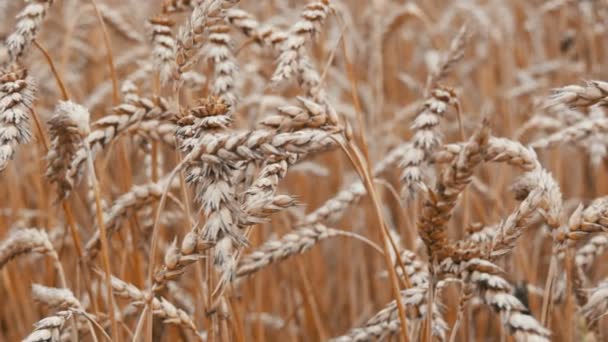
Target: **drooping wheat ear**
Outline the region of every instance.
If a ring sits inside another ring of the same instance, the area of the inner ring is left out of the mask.
[[[427,189],[423,179],[424,164],[428,161],[432,154],[441,144],[441,136],[439,130],[440,119],[444,116],[448,109],[456,100],[455,94],[451,90],[444,88],[436,88],[431,91],[430,97],[425,102],[422,109],[415,119],[411,127],[415,132],[414,136],[412,140],[413,148],[406,151],[401,160],[400,165],[402,169],[401,181],[403,185],[402,192],[405,196],[406,192],[411,196],[415,194],[417,188]]]
[[[143,37],[138,31],[126,18],[121,11],[112,7],[106,5],[100,2],[97,6],[103,18],[105,23],[111,28],[123,37],[131,41],[136,43],[140,43],[144,41]]]
[[[38,284],[32,284],[32,295],[34,300],[51,308],[62,310],[73,308],[80,308],[81,306],[80,302],[68,288],[57,288],[49,287]]]
[[[175,61],[176,47],[174,38],[172,34],[172,29],[174,22],[166,16],[160,15],[149,20],[150,29],[153,48],[152,55],[154,60],[155,68],[159,71],[161,82],[164,84],[173,78],[176,66]]]
[[[448,251],[448,239],[446,231],[446,225],[450,218],[459,196],[471,180],[472,173],[477,165],[483,160],[489,137],[489,129],[485,121],[483,126],[473,135],[458,156],[450,166],[444,169],[434,190],[429,190],[427,198],[424,202],[422,212],[418,221],[417,227],[421,237],[427,247],[428,254],[432,260],[437,255],[439,260],[452,253]]]
[[[176,307],[169,301],[162,297],[157,298],[153,297],[151,303],[151,307],[154,315],[156,315],[164,320],[163,323],[174,324],[191,331],[199,341],[205,341],[204,335],[199,332],[192,318],[184,311]],[[116,277],[112,276],[111,282],[114,292],[117,296],[131,300],[134,305],[143,305],[151,294],[145,293],[134,285],[125,282]]]
[[[190,10],[195,6],[199,4],[205,0],[164,0],[162,5],[162,9],[163,13],[167,14],[172,13],[182,12]]]
[[[576,85],[569,85],[561,88],[555,89],[553,95],[548,98],[544,105],[545,108],[551,107],[559,104],[563,104],[571,106],[584,107],[589,107],[595,104],[605,102],[608,98],[608,82],[593,80],[595,81],[588,81],[584,86]]]
[[[523,169],[530,172],[536,168],[538,161],[537,156],[533,149],[526,147],[519,142],[505,138],[494,137],[490,137],[488,141],[488,146],[483,159],[487,162],[503,162]],[[444,145],[432,156],[432,161],[436,163],[451,163],[462,149],[465,144],[462,143]]]
[[[558,228],[562,203],[561,193],[559,187],[551,175],[537,163],[536,169],[527,173],[518,180],[513,187],[516,199],[521,201],[517,208],[504,220],[498,224],[490,226],[464,240],[457,242],[453,249],[462,258],[466,259],[473,255],[485,255],[491,260],[502,256],[511,251],[527,226],[533,214],[537,212],[541,214],[550,227],[555,230]]]
[[[399,332],[401,323],[398,317],[396,302],[393,300],[371,318],[362,326],[351,330],[345,335],[331,339],[332,342],[358,342],[380,340]],[[428,313],[427,292],[426,285],[401,291],[402,302],[408,309],[408,323],[420,322]],[[444,341],[446,332],[448,327],[442,316],[439,308],[441,304],[435,301],[432,306],[432,334],[438,341]],[[413,331],[414,329],[408,327],[408,331]]]
[[[53,247],[45,231],[37,229],[31,228],[29,229],[21,229],[14,232],[0,244],[0,269],[10,260],[20,255],[34,252],[47,255],[55,261],[58,261],[58,256]]]
[[[518,341],[549,341],[550,331],[542,326],[535,318],[528,313],[528,309],[516,297],[511,294],[513,291],[512,285],[503,277],[503,271],[497,266],[491,262],[477,257],[473,257],[465,261],[456,261],[450,258],[445,259],[440,266],[441,271],[450,274],[457,276],[464,282],[473,284],[484,303],[492,308],[500,314],[502,323],[515,338]]]
[[[220,11],[233,5],[239,0],[204,0],[195,5],[189,19],[185,25],[180,28],[177,37],[177,48],[176,55],[177,71],[175,77],[177,79],[195,63],[197,62],[200,49],[203,43],[203,38],[207,31],[208,23],[208,18],[217,16]]]
[[[572,240],[577,240],[590,233],[604,232],[608,231],[608,197],[601,197],[594,200],[587,208],[583,209],[582,203],[574,212],[569,219],[569,225],[568,238]]]
[[[144,121],[151,119],[159,119],[171,115],[165,100],[161,98],[156,98],[153,100],[145,98],[140,98],[135,102],[122,104],[112,109],[114,114],[105,116],[92,124],[93,129],[87,137],[85,143],[90,146],[91,153],[93,158],[109,144],[121,134],[133,129],[139,125]],[[65,184],[69,184],[73,187],[80,176],[88,155],[86,148],[83,146],[77,150],[66,175]]]
[[[339,192],[333,197],[329,199],[315,210],[305,216],[298,224],[298,226],[307,226],[326,221],[329,223],[335,223],[339,220],[349,207],[355,204],[366,194],[366,190],[361,181],[357,180]],[[377,176],[398,162],[402,155],[412,148],[411,144],[405,143],[394,148],[387,153],[382,160],[375,165],[372,171],[372,176]]]
[[[544,138],[541,138],[531,143],[530,146],[536,149],[542,149],[549,148],[566,143],[577,142],[597,134],[604,134],[608,133],[608,118],[602,117],[598,118],[585,120],[571,126],[565,128]]]
[[[237,268],[236,277],[242,277],[256,272],[272,263],[285,259],[294,255],[301,254],[313,247],[318,242],[331,237],[340,236],[349,236],[349,232],[329,228],[321,224],[317,224],[307,227],[301,227],[292,232],[285,235],[278,240],[271,240],[267,241],[255,250],[242,258],[239,263]]]
[[[586,305],[582,307],[581,311],[588,321],[589,322],[594,322],[598,320],[608,312],[608,280],[605,279],[599,283],[598,286],[589,290],[590,294],[588,301]]]
[[[230,27],[223,23],[224,15],[214,18],[213,23],[208,29],[209,33],[208,42],[205,48],[205,54],[213,69],[213,76],[211,94],[220,98],[223,102],[229,106],[231,111],[235,111],[238,99],[238,93],[236,87],[236,80],[239,70],[236,59],[233,52],[234,47],[230,33]]]
[[[50,7],[53,3],[53,0],[29,0],[26,6],[17,16],[17,21],[15,31],[8,37],[6,42],[8,49],[11,62],[15,61],[23,55],[35,39],[42,23]]]
[[[119,229],[122,221],[127,218],[129,214],[147,206],[160,199],[166,187],[167,182],[166,178],[162,180],[142,185],[135,185],[127,192],[118,197],[112,204],[108,212],[104,214],[104,222],[108,236],[106,237],[109,239],[113,233]],[[87,243],[85,249],[85,259],[90,260],[95,258],[101,247],[100,234],[97,228],[94,234]],[[178,187],[178,181],[173,181],[169,189]]]
[[[34,331],[22,340],[22,342],[51,342],[60,341],[61,334],[61,330],[66,321],[72,316],[72,311],[60,311],[51,316],[47,317],[39,321],[34,324]]]
[[[51,138],[51,145],[46,157],[48,164],[45,176],[52,182],[57,184],[58,198],[65,198],[67,193],[72,187],[70,183],[66,182],[66,175],[71,162],[76,154],[76,152],[82,145],[83,138],[89,134],[89,124],[90,114],[86,108],[70,101],[60,101],[56,107],[55,111],[51,119],[48,121]]]
[[[269,116],[263,119],[260,123],[263,126],[274,129],[279,132],[298,130],[305,128],[320,128],[325,129],[334,128],[338,123],[338,118],[334,111],[330,110],[326,105],[320,104],[310,99],[302,97],[297,97],[303,107],[295,106],[284,106],[278,108],[278,114]]]
[[[54,288],[36,284],[32,284],[32,296],[34,300],[56,310],[79,310],[82,312],[82,306],[80,302],[68,288]],[[70,332],[73,341],[78,341],[77,328],[77,322],[73,319],[72,328],[73,328]],[[95,335],[92,324],[87,319],[86,324],[93,337]]]
[[[8,164],[9,160],[13,159],[17,145],[28,142],[31,136],[29,125],[29,116],[31,112],[31,108],[34,98],[35,88],[32,77],[28,77],[26,70],[18,67],[12,67],[9,69],[1,71],[0,80],[0,171],[4,170]]]
[[[300,67],[301,58],[304,53],[303,48],[308,40],[317,36],[320,31],[321,27],[331,8],[326,0],[324,1],[315,1],[306,6],[301,15],[301,19],[292,26],[289,32],[286,40],[282,43],[281,52],[277,61],[277,66],[273,75],[270,81],[275,85],[287,80],[297,74]]]
[[[514,187],[517,199],[522,201],[519,205],[505,220],[501,222],[489,246],[489,254],[492,259],[505,254],[514,248],[517,241],[527,226],[528,221],[535,212],[540,208],[544,198],[548,195],[547,189],[552,183],[547,179],[548,175],[546,171],[539,169],[524,176]]]

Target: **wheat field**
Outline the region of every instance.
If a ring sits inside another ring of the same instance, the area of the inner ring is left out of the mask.
[[[299,0],[0,0],[0,341],[602,341],[608,338],[608,257],[608,47],[608,2],[603,0],[427,0],[423,1]]]

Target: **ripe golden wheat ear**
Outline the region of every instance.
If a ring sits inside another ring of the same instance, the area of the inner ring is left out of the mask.
[[[357,341],[598,340],[605,334],[608,290],[604,264],[608,241],[608,172],[607,60],[608,3],[600,1],[409,1],[406,5],[388,1],[322,0],[295,1],[181,0],[130,1],[26,0],[0,2],[0,299],[0,341],[188,341]]]

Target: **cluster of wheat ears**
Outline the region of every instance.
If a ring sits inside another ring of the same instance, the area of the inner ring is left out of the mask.
[[[598,341],[608,338],[608,325],[601,319],[608,311],[608,269],[602,266],[608,241],[608,119],[608,43],[608,1],[550,0],[367,1],[355,0],[241,0],[0,0],[0,300],[0,341],[8,341],[416,341]]]

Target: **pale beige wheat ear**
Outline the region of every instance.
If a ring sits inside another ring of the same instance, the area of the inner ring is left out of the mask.
[[[353,342],[372,341],[378,339],[383,339],[387,337],[398,333],[400,328],[400,321],[397,315],[397,306],[395,301],[392,301],[368,320],[360,327],[351,329],[348,333],[342,336],[331,339],[332,342]],[[408,309],[408,325],[419,321],[428,315],[427,291],[428,283],[424,285],[401,291],[400,295],[404,304]],[[439,308],[441,304],[437,301],[432,304],[432,325],[431,329],[433,337],[439,341],[444,341],[446,332],[448,327],[442,316]],[[416,329],[408,329],[409,332]]]
[[[450,258],[445,259],[440,266],[441,271],[449,274],[453,274],[459,277],[466,283],[471,283],[484,303],[492,308],[500,314],[502,319],[502,323],[515,338],[518,341],[549,341],[551,334],[549,330],[545,328],[532,316],[528,313],[528,309],[515,297],[511,294],[513,290],[512,286],[503,276],[503,271],[497,266],[489,261],[474,256],[467,260],[457,261]]]
[[[607,101],[608,99],[608,82],[594,80],[587,82],[584,86],[576,85],[571,85],[560,88],[554,90],[554,94],[548,98],[548,99],[544,104],[545,107],[551,107],[560,104],[581,107],[589,107],[595,104]]]
[[[23,10],[17,15],[17,22],[15,30],[7,39],[6,43],[8,48],[10,57],[13,62],[24,55],[26,51],[36,38],[37,34],[44,19],[51,5],[53,4],[54,0],[30,0]]]
[[[160,297],[160,298],[153,297],[151,300],[151,307],[153,314],[163,319],[163,322],[177,325],[193,333],[197,340],[202,341],[206,341],[204,334],[198,330],[192,318],[184,311],[175,307],[175,306],[164,298]],[[116,277],[112,276],[111,282],[114,292],[117,296],[131,300],[134,304],[139,306],[144,304],[148,300],[148,296],[154,296],[144,292],[132,284],[127,283]]]
[[[558,186],[552,176],[543,168],[539,166],[537,169],[524,175],[515,186],[516,198],[523,199],[518,208],[502,222],[495,237],[491,243],[489,252],[492,257],[497,257],[511,250],[527,225],[527,221],[536,210],[543,215],[550,228],[556,229],[559,224],[559,212],[562,206],[561,197],[561,193]]]
[[[321,241],[331,237],[342,236],[350,237],[362,240],[356,234],[345,231],[329,228],[321,224],[317,224],[307,227],[301,227],[283,236],[277,240],[271,240],[267,241],[252,252],[244,256],[239,262],[236,273],[236,277],[242,277],[254,273],[271,264],[305,252]],[[374,247],[376,250],[381,251],[380,247]],[[364,242],[369,243],[365,238]],[[373,243],[369,245],[375,246]]]
[[[27,143],[31,136],[29,125],[29,118],[31,114],[35,90],[33,79],[29,77],[25,69],[17,67],[12,67],[1,72],[0,79],[0,172],[6,168],[9,162],[14,156],[16,151],[17,145]]]
[[[425,94],[425,101],[422,108],[416,117],[411,127],[415,132],[412,140],[413,148],[405,153],[402,157],[400,165],[402,169],[401,180],[403,184],[402,189],[402,195],[414,196],[418,189],[426,190],[427,186],[424,181],[423,173],[425,169],[425,163],[430,159],[432,154],[441,144],[441,137],[438,126],[441,119],[445,114],[449,106],[458,105],[455,93],[449,89],[439,86],[438,82],[449,74],[457,62],[463,58],[466,43],[467,29],[464,25],[451,42],[450,47],[444,59],[439,65],[436,71],[428,76]]]
[[[530,148],[525,146],[519,142],[505,138],[491,136],[488,141],[488,146],[483,158],[487,162],[503,162],[513,166],[518,167],[526,171],[531,171],[537,168],[538,160],[536,153]],[[452,163],[456,157],[463,149],[464,143],[444,144],[433,156],[432,161],[436,163]]]
[[[68,288],[54,288],[36,284],[32,284],[32,296],[35,301],[57,310],[83,310],[82,306],[80,302]],[[78,330],[76,327],[76,323],[73,319],[72,329],[70,333],[72,337],[72,341],[77,341],[78,337]],[[97,338],[91,322],[87,322],[88,327],[94,340],[97,341]]]
[[[426,99],[420,112],[415,118],[412,128],[415,132],[412,141],[413,148],[406,151],[402,157],[400,164],[402,170],[401,180],[403,185],[402,194],[412,196],[420,189],[424,190],[428,187],[425,183],[423,177],[424,165],[430,158],[432,154],[441,144],[441,136],[439,130],[439,125],[440,121],[445,115],[449,107],[455,103],[456,99],[455,95],[451,90],[444,88],[437,88],[430,91],[430,96]]]
[[[232,6],[237,1],[233,0],[205,0],[193,6],[193,10],[187,23],[179,29],[176,42],[177,46],[176,57],[177,68],[174,77],[178,81],[182,74],[194,65],[198,60],[198,53],[203,44],[203,38],[207,32],[208,22],[209,18],[216,15],[221,11]]]
[[[59,309],[80,308],[81,306],[80,302],[74,295],[71,290],[67,289],[54,288],[45,286],[38,284],[32,284],[32,295],[35,301],[42,303],[50,307],[55,309]]]
[[[538,139],[529,145],[536,149],[544,149],[554,147],[558,145],[574,142],[578,142],[599,133],[604,134],[608,132],[608,118],[600,117],[601,118],[586,119],[571,126],[569,126],[557,132],[545,137]]]
[[[287,39],[282,43],[281,52],[277,60],[277,66],[273,75],[270,81],[275,85],[290,79],[295,75],[299,73],[300,65],[305,54],[303,50],[306,43],[310,38],[315,38],[318,34],[325,19],[329,13],[330,7],[328,1],[315,1],[307,5],[301,15],[301,19],[292,26],[287,36]]]
[[[152,53],[155,67],[156,67],[159,73],[161,82],[164,84],[171,80],[176,69],[175,58],[176,49],[175,40],[172,34],[172,29],[174,22],[166,16],[160,15],[149,20],[149,28],[153,49]]]
[[[80,105],[69,101],[60,101],[56,107],[54,115],[48,122],[51,142],[46,158],[48,162],[48,166],[46,172],[46,176],[52,183],[56,183],[59,198],[65,198],[67,193],[71,189],[72,184],[65,180],[71,162],[75,156],[78,149],[82,147],[82,139],[89,134],[89,123],[90,115],[87,109]]]
[[[72,312],[68,310],[69,311],[60,311],[51,316],[45,318],[39,321],[34,324],[35,330],[21,341],[23,342],[51,342],[60,341],[61,331],[66,321],[72,317]]]
[[[64,289],[60,290],[65,298],[70,298],[66,301],[74,304],[73,298],[65,293],[69,292],[64,270],[58,256],[48,236],[45,231],[31,228],[29,229],[21,229],[14,232],[6,239],[0,243],[0,270],[9,261],[13,258],[33,252],[43,254],[50,257],[58,274],[61,285]],[[43,296],[49,293],[43,291],[39,294]],[[40,332],[35,334],[45,335],[46,333]]]
[[[53,247],[45,231],[32,228],[26,229],[19,229],[10,234],[8,238],[2,241],[0,245],[0,268],[2,268],[7,262],[16,257],[32,252],[44,254],[50,257],[57,263],[59,263],[58,256]]]

